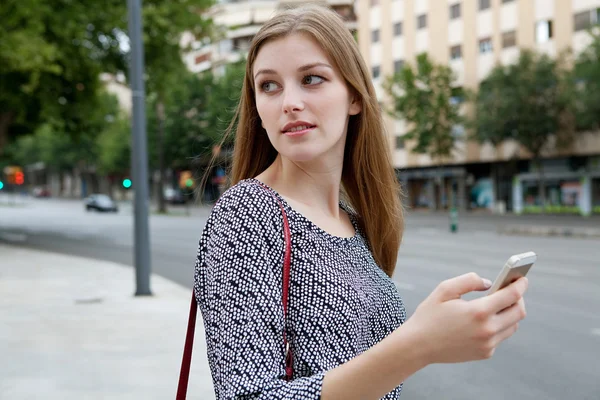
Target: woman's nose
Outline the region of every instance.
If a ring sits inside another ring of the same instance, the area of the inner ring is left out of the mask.
[[[298,88],[290,88],[289,86],[284,90],[283,103],[283,112],[287,114],[290,113],[302,111],[304,108],[304,102],[302,96],[302,91]]]

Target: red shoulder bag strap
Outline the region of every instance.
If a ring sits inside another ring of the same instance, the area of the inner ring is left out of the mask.
[[[282,294],[284,317],[284,328],[283,335],[285,350],[285,364],[286,380],[291,381],[293,374],[293,356],[291,348],[286,336],[288,296],[291,260],[291,236],[288,219],[282,203],[268,187],[260,183],[260,185],[269,191],[273,196],[281,209],[283,220],[285,247],[283,273],[283,287]],[[186,336],[176,398],[176,400],[185,400],[187,391],[191,361],[195,329],[198,305],[197,304],[194,290],[192,290],[192,295]]]

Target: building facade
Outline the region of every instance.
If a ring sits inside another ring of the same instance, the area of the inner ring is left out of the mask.
[[[300,5],[308,2],[303,0],[232,0],[227,1],[221,1],[213,7],[208,13],[220,30],[215,40],[194,41],[188,36],[187,40],[193,49],[185,55],[184,60],[191,71],[200,73],[204,71],[211,70],[218,75],[222,74],[226,65],[243,59],[246,55],[253,37],[264,23],[268,20],[279,10]],[[328,0],[320,2],[332,8],[342,16],[351,32],[357,30],[357,19],[354,10],[354,2],[350,0]]]
[[[389,102],[381,86],[385,78],[400,70],[405,63],[413,63],[417,55],[424,52],[437,62],[449,65],[457,76],[457,85],[474,90],[497,63],[509,64],[517,59],[521,48],[530,48],[554,56],[569,48],[578,53],[589,43],[588,27],[600,21],[600,0],[357,0],[359,46],[363,55],[370,67],[380,102]],[[395,166],[407,194],[406,203],[411,208],[446,208],[450,205],[449,197],[454,191],[461,209],[484,208],[500,211],[535,212],[541,207],[537,186],[538,175],[529,153],[510,140],[496,148],[466,140],[460,141],[451,165],[437,166],[429,156],[411,153],[411,143],[402,137],[406,129],[403,122],[387,117],[386,125]],[[547,203],[550,211],[587,214],[600,211],[600,132],[581,134],[570,150],[544,152],[543,168],[545,172]],[[455,133],[465,139],[465,130]]]

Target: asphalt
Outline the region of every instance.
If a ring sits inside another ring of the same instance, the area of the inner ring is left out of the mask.
[[[0,355],[0,398],[14,400],[45,399],[49,400],[152,399],[171,399],[175,397],[186,329],[191,294],[189,289],[156,275],[152,277],[153,296],[135,296],[133,268],[114,263],[52,253],[0,244]],[[203,323],[199,315],[187,398],[214,400],[213,386],[206,358]]]

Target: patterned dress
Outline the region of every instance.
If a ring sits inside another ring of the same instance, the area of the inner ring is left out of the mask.
[[[406,317],[404,305],[391,279],[376,265],[354,216],[346,206],[340,205],[348,213],[356,231],[351,238],[336,237],[326,232],[289,206],[279,194],[262,186],[254,179],[247,179],[227,190],[214,207],[201,236],[195,269],[195,293],[205,326],[208,357],[217,399],[319,399],[325,373],[359,355],[379,342],[403,323]],[[273,194],[282,202],[289,221],[292,244],[292,255],[288,313],[285,325],[294,356],[294,375],[291,381],[285,381],[284,319],[282,301],[283,260],[285,248],[281,210]],[[388,399],[400,398],[401,384],[383,398]]]

